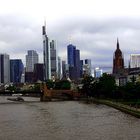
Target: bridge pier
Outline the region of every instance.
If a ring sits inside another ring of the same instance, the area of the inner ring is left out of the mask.
[[[46,96],[42,93],[40,97],[40,100],[41,102],[46,101],[51,101],[51,97],[47,96]]]

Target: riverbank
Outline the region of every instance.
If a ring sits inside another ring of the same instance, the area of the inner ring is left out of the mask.
[[[89,102],[87,103],[93,103],[104,104],[110,106],[119,110],[126,113],[134,116],[138,118],[140,118],[140,109],[138,108],[131,107],[127,105],[125,105],[119,102],[114,102],[109,100],[97,99],[93,98],[89,98],[87,101]]]

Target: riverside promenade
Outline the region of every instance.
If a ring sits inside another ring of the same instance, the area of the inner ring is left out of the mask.
[[[88,98],[88,102],[91,103],[104,104],[108,106],[110,106],[119,110],[126,113],[134,116],[138,118],[140,118],[140,108],[134,107],[120,103],[121,102],[115,102],[110,100],[98,99],[92,98]]]

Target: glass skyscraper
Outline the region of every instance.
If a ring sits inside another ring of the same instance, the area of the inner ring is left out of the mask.
[[[67,56],[69,68],[69,76],[71,80],[78,80],[80,77],[80,50],[76,50],[76,46],[75,46],[71,44],[70,43],[67,47]]]
[[[34,64],[38,63],[38,55],[36,51],[34,50],[28,50],[26,57],[26,72],[33,72],[34,70]]]
[[[21,78],[24,68],[23,64],[21,59],[12,59],[14,60],[10,60],[10,82],[15,83],[20,83],[21,82]]]
[[[51,78],[51,68],[50,53],[50,48],[49,39],[46,33],[46,26],[45,24],[42,28],[43,42],[43,52],[44,66],[44,80],[52,79]]]
[[[53,39],[50,43],[50,54],[51,68],[51,79],[54,78],[52,79],[57,79],[58,77],[58,64],[57,55],[56,44],[54,40]]]
[[[68,59],[67,57],[68,61],[68,63],[70,67],[74,67],[75,65],[76,58],[75,60],[76,53],[75,55],[76,51],[76,47],[74,45],[70,44],[67,46],[67,51],[68,57],[67,55]]]

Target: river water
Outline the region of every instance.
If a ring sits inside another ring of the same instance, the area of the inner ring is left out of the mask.
[[[113,108],[104,105],[88,104],[76,101],[42,102],[36,102],[40,100],[36,98],[31,98],[25,97],[26,101],[22,103],[17,103],[6,101],[6,97],[0,97],[0,140],[140,140],[140,119],[134,117],[127,114],[121,112]]]

